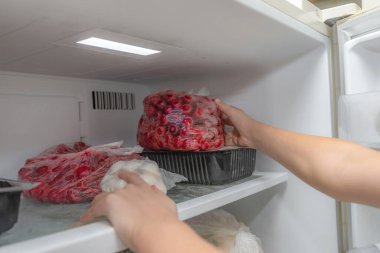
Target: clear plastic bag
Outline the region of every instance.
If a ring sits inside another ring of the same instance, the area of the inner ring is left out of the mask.
[[[138,143],[145,148],[155,150],[183,150],[187,151],[208,150],[214,150],[224,146],[224,135],[221,117],[221,113],[215,102],[207,96],[193,95],[183,92],[176,92],[171,90],[167,90],[152,94],[144,99],[144,113],[139,121],[138,132]]]
[[[19,176],[20,180],[28,182],[40,182],[39,186],[24,192],[24,196],[32,198],[43,202],[64,203],[74,203],[91,201],[95,196],[101,192],[100,182],[112,164],[121,161],[136,159],[146,159],[135,152],[142,151],[142,147],[132,148],[121,148],[122,142],[106,145],[93,147],[82,150],[78,149],[73,149],[71,145],[64,147],[65,144],[58,145],[43,152],[39,155],[26,161],[25,165],[19,170]],[[84,144],[79,143],[75,146],[84,147],[88,146]]]
[[[103,191],[108,192],[113,192],[119,189],[124,188],[127,184],[124,180],[120,179],[117,174],[121,170],[125,170],[134,172],[138,174],[147,184],[156,186],[159,190],[166,194],[167,190],[175,187],[175,183],[188,180],[184,177],[174,173],[168,172],[164,170],[159,168],[156,162],[147,159],[145,160],[140,160],[120,161],[112,165],[104,177],[101,182],[101,187]]]
[[[228,253],[263,253],[260,239],[251,233],[249,228],[242,223],[238,222],[233,215],[223,210],[216,210],[209,212],[193,218],[186,222],[202,237],[214,245],[223,252]]]

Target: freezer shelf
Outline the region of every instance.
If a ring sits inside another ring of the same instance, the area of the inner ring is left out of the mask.
[[[118,238],[113,228],[105,221],[101,221],[76,228],[66,229],[78,220],[80,214],[84,212],[89,204],[60,205],[43,204],[23,199],[20,211],[20,220],[14,228],[0,236],[0,245],[9,244],[0,248],[0,253],[23,252],[80,252],[84,251],[95,252],[114,252],[122,250],[125,248]],[[271,172],[269,173],[256,173],[252,176],[232,183],[220,186],[179,185],[175,188],[169,191],[168,195],[176,202],[180,218],[184,220],[233,202],[281,183],[287,181],[287,173],[283,172]]]

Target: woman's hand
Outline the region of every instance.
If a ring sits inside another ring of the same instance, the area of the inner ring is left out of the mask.
[[[241,110],[232,106],[223,103],[220,99],[216,99],[215,101],[219,108],[223,113],[225,117],[224,120],[224,125],[228,125],[233,127],[233,131],[225,132],[225,146],[244,146],[248,147],[255,148],[255,144],[253,143],[251,133],[252,135],[252,125],[255,121],[247,115]]]
[[[172,224],[178,223],[176,204],[154,186],[150,186],[141,179],[137,174],[126,171],[119,171],[119,177],[129,183],[126,187],[113,193],[102,193],[96,196],[93,201],[90,208],[81,216],[80,223],[87,223],[97,217],[105,216],[112,224],[123,243],[133,250],[137,248],[139,243],[144,243],[144,234],[146,230],[155,229]]]

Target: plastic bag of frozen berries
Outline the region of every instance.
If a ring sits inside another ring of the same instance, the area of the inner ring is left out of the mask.
[[[167,90],[152,94],[144,99],[144,112],[139,122],[137,138],[140,145],[146,149],[157,150],[191,151],[208,150],[215,150],[224,146],[224,135],[221,117],[221,113],[214,100],[207,96],[195,95],[183,92],[178,92],[171,90]]]
[[[122,142],[113,143],[94,147],[90,147],[82,142],[78,142],[70,145],[64,144],[58,145],[45,151],[33,158],[27,160],[24,165],[18,172],[20,180],[28,182],[39,182],[38,186],[32,189],[23,192],[24,196],[38,200],[42,202],[63,203],[75,203],[91,201],[95,196],[101,192],[100,182],[110,167],[115,163],[119,161],[126,161],[134,159],[146,159],[137,154],[143,150],[138,146],[134,148],[127,148],[121,147]]]

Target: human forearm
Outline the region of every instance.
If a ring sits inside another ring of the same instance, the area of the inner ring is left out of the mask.
[[[307,183],[321,191],[333,197],[341,200],[358,202],[378,206],[380,206],[378,198],[373,198],[380,195],[380,187],[374,177],[380,176],[380,160],[379,153],[349,142],[337,139],[300,134],[275,128],[252,120],[251,125],[251,142],[255,143],[256,147],[278,161],[295,174]]]

